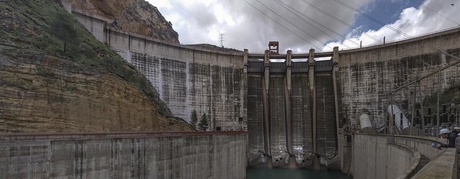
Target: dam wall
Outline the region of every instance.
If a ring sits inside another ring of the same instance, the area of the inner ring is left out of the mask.
[[[316,53],[312,50],[306,54],[284,54],[272,55],[242,52],[226,52],[215,50],[206,50],[188,46],[164,43],[138,35],[119,31],[106,27],[113,21],[74,10],[77,18],[95,37],[115,50],[125,59],[150,80],[174,115],[189,121],[192,110],[197,110],[199,119],[205,112],[210,122],[210,130],[248,130],[248,159],[250,165],[273,163],[275,167],[288,165],[293,157],[299,166],[304,166],[318,155],[329,160],[337,157],[348,158],[352,154],[342,152],[344,139],[349,143],[351,136],[360,126],[359,118],[363,113],[369,116],[371,128],[388,129],[392,122],[387,110],[389,105],[395,104],[410,119],[415,116],[414,109],[432,108],[431,125],[436,105],[429,98],[460,85],[460,66],[455,64],[460,53],[460,29],[454,29],[402,41],[358,49]],[[425,100],[430,106],[416,106]],[[341,168],[349,162],[341,160]],[[284,62],[269,61],[274,59],[284,60]],[[327,60],[315,60],[318,56]],[[291,63],[291,59],[303,59]]]
[[[419,163],[421,155],[417,150],[404,145],[401,145],[394,142],[394,138],[390,136],[357,135],[354,137],[353,148],[353,161],[352,166],[353,170],[352,172],[353,178],[358,179],[373,178],[377,179],[382,178],[409,178],[419,170],[417,167]]]
[[[459,57],[460,53],[460,29],[458,28],[441,32],[397,42],[359,49],[340,51],[338,65],[338,82],[341,108],[340,109],[340,119],[344,119],[349,124],[357,126],[359,125],[358,119],[361,113],[367,113],[371,118],[373,127],[381,127],[386,125],[387,119],[387,109],[390,104],[395,104],[405,113],[411,113],[412,108],[416,103],[420,103],[428,97],[433,95],[435,100],[438,89],[441,93],[455,86],[459,86],[460,82],[460,67],[457,65],[449,66],[459,60],[451,56]],[[424,106],[425,115],[427,115],[427,107],[432,108],[432,118],[436,118],[435,101],[431,101],[430,106]],[[437,73],[429,75],[444,67],[448,67]]]
[[[433,137],[426,137],[395,135],[380,135],[358,134],[353,136],[353,159],[351,172],[354,178],[358,179],[363,178],[448,178],[457,178],[458,169],[457,156],[455,148],[445,148],[439,149],[432,147],[432,143],[438,144],[447,142],[447,140]]]
[[[115,30],[108,27],[112,20],[88,14],[73,8],[72,12],[81,24],[86,28],[99,40],[105,43],[118,53],[138,70],[143,73],[157,90],[161,99],[165,102],[174,115],[187,121],[190,121],[192,111],[196,110],[199,120],[203,114],[206,114],[209,126],[208,130],[246,130],[246,85],[245,74],[242,69],[244,65],[242,52],[228,52],[216,51],[180,45],[164,43],[138,35]]]
[[[197,111],[199,119],[204,112],[210,121],[210,130],[246,130],[251,131],[249,135],[249,145],[254,154],[273,153],[273,161],[281,166],[288,162],[290,154],[295,155],[298,163],[305,165],[313,152],[324,156],[337,153],[336,132],[331,70],[329,69],[313,75],[318,85],[312,88],[318,88],[317,100],[312,100],[309,83],[308,66],[306,62],[293,63],[292,86],[288,95],[286,88],[287,79],[285,74],[279,73],[287,66],[283,63],[273,63],[275,69],[282,69],[270,75],[267,97],[270,101],[267,106],[270,113],[270,123],[266,132],[271,136],[270,140],[264,137],[263,123],[264,110],[262,90],[262,76],[250,71],[251,77],[247,77],[248,72],[247,63],[243,53],[237,52],[225,52],[199,49],[181,45],[163,43],[135,34],[131,34],[115,30],[108,27],[112,20],[83,12],[76,9],[71,10],[82,24],[99,40],[105,43],[120,54],[125,59],[148,78],[159,93],[161,98],[168,106],[174,115],[188,121],[193,110]],[[319,107],[316,123],[317,128],[313,130],[312,107],[314,102]],[[324,68],[322,64],[329,68],[333,64],[328,62],[317,65],[318,69]],[[317,136],[318,145],[314,147],[313,140]],[[270,145],[268,153],[263,145]],[[288,127],[286,122],[288,118],[292,121]]]
[[[248,132],[249,154],[248,158],[250,166],[265,166],[282,167],[286,166],[307,167],[313,166],[313,160],[317,159],[317,154],[324,159],[338,154],[338,148],[336,126],[333,76],[332,70],[333,60],[314,61],[314,54],[297,56],[290,51],[285,55],[269,54],[252,54],[245,51],[245,58],[248,58],[247,64],[248,96]],[[331,57],[332,53],[325,55]],[[290,59],[302,59],[294,61]]]
[[[197,133],[175,132],[173,133],[104,133],[66,134],[42,134],[36,135],[18,134],[0,135],[0,178],[159,178],[215,178],[242,179],[246,177],[246,164],[247,134],[243,132],[220,132],[216,133],[206,132]]]
[[[331,72],[325,72],[321,73],[317,73],[315,78],[316,82],[317,98],[317,138],[316,136],[318,152],[317,153],[323,156],[331,158],[333,156],[337,155],[338,151],[337,150],[338,145],[337,140],[336,120],[335,116],[334,95],[333,80]]]

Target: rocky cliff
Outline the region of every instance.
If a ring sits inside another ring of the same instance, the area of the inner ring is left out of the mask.
[[[151,38],[170,43],[179,44],[178,35],[173,29],[171,23],[164,18],[156,7],[153,6],[144,0],[70,0],[73,7],[87,14],[93,14],[113,20],[113,22],[109,24],[110,27],[122,31],[144,35]]]
[[[0,58],[0,132],[76,132],[86,131],[90,132],[103,131],[177,131],[192,130],[191,126],[182,120],[173,118],[169,110],[159,98],[157,93],[145,77],[138,72],[114,52],[98,41],[77,22],[74,17],[65,11],[58,0],[29,0],[25,1],[0,1]]]

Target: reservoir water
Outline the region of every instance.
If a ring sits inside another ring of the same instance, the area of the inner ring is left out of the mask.
[[[247,171],[247,179],[347,179],[352,177],[347,177],[347,175],[336,171],[329,171],[323,170],[317,171],[306,169],[298,169],[278,168],[274,168],[270,169],[266,168],[248,168]]]

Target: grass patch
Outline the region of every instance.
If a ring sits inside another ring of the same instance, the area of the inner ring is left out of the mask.
[[[146,78],[140,73],[130,64],[123,59],[115,52],[99,41],[89,32],[69,13],[62,7],[59,0],[27,0],[25,1],[12,1],[0,2],[0,43],[17,46],[22,48],[39,52],[54,56],[64,57],[73,61],[76,63],[95,68],[99,70],[112,73],[124,79],[140,89],[152,100],[156,102],[157,110],[162,114],[171,118],[172,114],[163,101],[161,101],[157,92]]]
[[[442,106],[443,104],[447,105],[447,108],[450,108],[453,103],[455,108],[459,108],[460,106],[460,86],[454,86],[449,88],[444,91],[441,91],[439,95],[439,102],[440,106],[439,109],[441,114],[442,112]],[[432,111],[433,109],[435,114],[436,112],[437,98],[437,93],[435,92],[424,98],[423,103],[424,107],[432,107]],[[415,107],[419,107],[420,105],[419,104]]]

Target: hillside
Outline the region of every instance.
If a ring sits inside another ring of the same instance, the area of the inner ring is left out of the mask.
[[[142,35],[168,43],[179,44],[178,35],[172,28],[172,24],[163,17],[157,8],[153,6],[144,0],[72,0],[65,0],[67,1],[71,1],[73,7],[82,11],[86,14],[93,14],[114,20],[108,25],[114,29]]]
[[[175,131],[192,130],[191,126],[184,121],[173,118],[169,110],[163,102],[159,99],[158,94],[145,77],[138,72],[118,55],[96,39],[80,25],[72,15],[65,11],[58,0],[29,0],[25,1],[0,1],[0,132],[56,132],[109,131]]]

